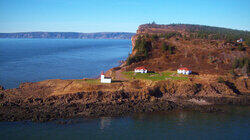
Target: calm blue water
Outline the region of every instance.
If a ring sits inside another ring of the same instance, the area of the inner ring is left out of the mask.
[[[43,123],[19,122],[0,122],[0,138],[8,140],[17,139],[23,140],[44,139],[48,140],[75,139],[103,139],[107,140],[114,139],[124,140],[129,139],[160,139],[164,140],[166,139],[177,140],[188,139],[192,140],[195,139],[214,140],[212,139],[221,140],[250,140],[250,119],[249,108],[241,107],[239,108],[233,108],[231,113],[228,114],[188,112],[177,112],[150,114],[139,114],[127,117],[116,118],[102,117],[104,118],[83,120],[74,123],[66,124],[59,124],[55,122]]]
[[[0,122],[0,140],[7,140],[18,139],[23,140],[44,139],[48,140],[77,139],[162,139],[203,139],[208,140],[212,139],[243,140],[250,140],[250,107],[231,107],[231,113],[224,114],[214,113],[184,112],[186,111],[165,113],[143,114],[136,114],[131,116],[115,118],[104,117],[104,118],[93,119],[73,120],[74,123],[64,124],[59,124],[56,122],[41,123],[23,122]],[[20,82],[28,82],[39,81],[47,79],[74,79],[86,77],[95,77],[103,70],[107,70],[118,65],[118,61],[126,58],[131,48],[131,44],[130,40],[95,40],[59,39],[0,39],[0,84],[8,88],[17,87]]]
[[[105,71],[111,68],[119,65],[118,61],[121,60],[126,59],[131,48],[131,40],[100,40],[90,39],[86,40],[78,39],[0,39],[0,84],[6,88],[11,88],[18,87],[19,84],[23,82],[31,82],[40,81],[48,79],[80,79],[85,77],[88,78],[94,78],[98,76],[101,71]]]

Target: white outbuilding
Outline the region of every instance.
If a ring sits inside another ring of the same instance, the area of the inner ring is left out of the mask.
[[[242,43],[243,41],[243,39],[241,38],[237,40],[237,43]]]
[[[111,78],[105,77],[104,73],[102,71],[101,74],[101,83],[111,83]]]
[[[144,67],[138,67],[134,69],[134,72],[137,73],[147,73],[148,72],[146,68]]]
[[[191,74],[191,70],[187,69],[189,68],[184,67],[182,68],[177,69],[177,73],[179,74],[183,74],[187,75]]]

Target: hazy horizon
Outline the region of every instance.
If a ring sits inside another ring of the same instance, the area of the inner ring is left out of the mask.
[[[37,32],[52,33],[79,33],[88,34],[103,33],[132,33],[136,34],[137,28],[134,32],[118,31],[105,31],[101,32],[103,31],[99,32],[86,32],[70,31],[28,31],[12,32],[0,32],[1,33],[33,33]],[[234,30],[245,31],[249,32],[250,30],[244,30],[232,28],[223,27],[215,26],[205,25],[200,25],[202,26],[218,27],[219,28],[234,29]],[[190,24],[188,23],[171,23],[167,24],[159,24],[162,25],[177,24]],[[194,25],[199,25],[201,24],[191,24]],[[148,23],[143,23],[146,24]],[[141,23],[140,25],[142,25]]]
[[[26,31],[28,32],[24,31],[26,32],[20,31],[22,32],[0,32],[1,33],[31,33],[40,32],[49,33],[47,32],[52,33],[81,33],[88,34],[103,33],[137,33],[135,32],[124,32],[120,31],[122,32],[116,31],[112,32],[106,31],[108,32],[82,32],[72,31],[74,32],[66,31]]]

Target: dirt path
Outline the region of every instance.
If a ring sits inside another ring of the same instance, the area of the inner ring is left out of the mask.
[[[125,81],[129,79],[127,78],[123,75],[121,70],[117,70],[115,73],[115,78],[118,80],[120,80]]]

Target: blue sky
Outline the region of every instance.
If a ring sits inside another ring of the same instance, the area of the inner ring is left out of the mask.
[[[180,23],[200,24],[205,25],[224,27],[243,30],[250,30],[250,0],[0,0],[0,32],[15,32],[38,31],[49,31],[82,32],[117,32],[121,31],[126,32],[136,32],[137,27],[142,24],[154,21],[159,24]]]

